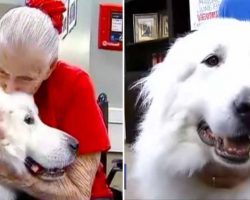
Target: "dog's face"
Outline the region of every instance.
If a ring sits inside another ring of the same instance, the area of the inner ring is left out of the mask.
[[[161,127],[161,134],[169,134],[169,127],[163,133],[164,129],[169,124],[178,124],[178,134],[168,139],[175,140],[175,143],[192,144],[196,146],[195,151],[200,151],[202,155],[207,158],[205,162],[216,161],[230,167],[250,167],[250,160],[249,156],[250,146],[250,22],[241,22],[230,19],[216,19],[205,24],[197,31],[177,40],[168,53],[163,63],[159,64],[146,80],[144,87],[147,94],[150,106],[145,118],[144,127],[150,124]]]
[[[0,159],[8,165],[14,165],[18,168],[22,169],[24,166],[33,174],[43,179],[55,179],[63,176],[65,167],[71,164],[75,159],[78,146],[78,141],[62,131],[49,127],[43,123],[41,121],[38,116],[37,110],[31,96],[25,94],[19,93],[8,95],[0,91]]]

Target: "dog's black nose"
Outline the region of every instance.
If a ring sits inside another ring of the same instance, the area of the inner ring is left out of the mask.
[[[250,127],[250,89],[244,89],[238,96],[233,103],[233,107],[237,117],[245,124]]]
[[[249,113],[250,115],[250,102],[235,102],[235,109],[237,113],[238,114],[242,117],[244,117],[248,115]]]
[[[68,141],[69,147],[71,151],[75,154],[78,150],[79,146],[79,142],[74,138],[69,138]]]

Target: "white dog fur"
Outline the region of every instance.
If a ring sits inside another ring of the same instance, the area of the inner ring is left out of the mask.
[[[209,162],[218,162],[225,166],[239,170],[250,169],[250,161],[239,165],[226,163],[214,153],[214,148],[206,145],[200,139],[197,133],[197,122],[204,117],[214,132],[220,136],[232,136],[236,121],[230,106],[239,93],[243,90],[250,90],[250,22],[242,22],[232,19],[215,19],[202,25],[197,31],[178,39],[169,50],[163,62],[155,66],[151,74],[139,83],[143,85],[142,94],[144,105],[147,109],[140,127],[140,134],[135,145],[135,158],[134,175],[138,182],[137,186],[142,198],[149,199],[250,199],[250,179],[233,189],[217,189],[207,186],[199,181],[194,174],[200,170]],[[202,61],[211,54],[217,54],[221,59],[217,67],[208,67]]]
[[[12,168],[14,173],[14,171],[21,174],[28,171],[27,170],[24,164],[26,156],[32,157],[37,162],[47,169],[59,168],[63,168],[73,162],[76,156],[74,152],[70,149],[69,144],[73,141],[77,142],[74,138],[59,130],[50,127],[44,124],[39,118],[37,109],[32,96],[21,93],[17,93],[9,95],[0,90],[0,161],[2,165],[6,164],[6,167]],[[7,186],[0,185],[0,200],[12,200],[16,199],[16,190],[12,188],[8,188]],[[24,119],[29,115],[34,118],[34,124],[27,124]],[[43,175],[39,178],[48,180],[49,177],[43,177]]]

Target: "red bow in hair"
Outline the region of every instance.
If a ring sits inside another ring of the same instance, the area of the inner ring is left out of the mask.
[[[54,27],[58,30],[59,34],[62,32],[63,22],[63,12],[67,11],[66,10],[64,3],[60,0],[28,0],[26,4],[28,5],[26,6],[33,7],[39,9],[45,13],[49,15],[52,20]]]

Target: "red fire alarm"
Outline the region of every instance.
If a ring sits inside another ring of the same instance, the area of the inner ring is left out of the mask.
[[[117,50],[121,51],[122,50],[123,32],[123,22],[122,9],[122,5],[120,4],[100,4],[100,8],[99,27],[99,32],[98,47],[101,49]]]

